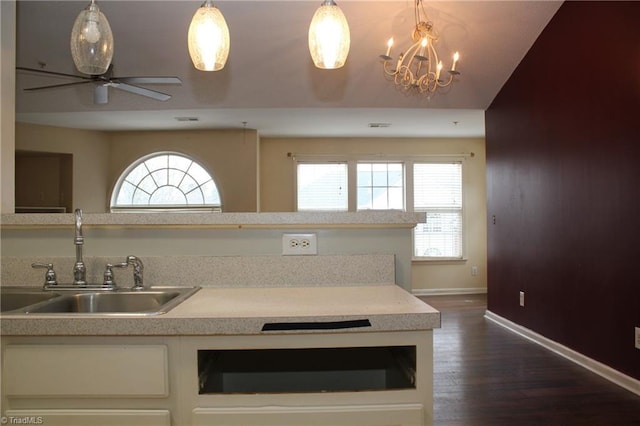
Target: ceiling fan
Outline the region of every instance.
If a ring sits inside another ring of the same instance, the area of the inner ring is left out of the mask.
[[[35,68],[21,67],[16,67],[17,70],[53,75],[71,78],[80,79],[81,81],[28,88],[23,89],[27,91],[33,91],[94,83],[94,104],[104,104],[108,103],[108,90],[110,87],[161,101],[166,101],[170,99],[171,95],[165,93],[139,86],[136,84],[182,84],[181,78],[175,77],[145,77],[141,76],[133,77],[117,77],[113,75],[113,65],[110,65],[105,74],[85,76],[64,73]]]

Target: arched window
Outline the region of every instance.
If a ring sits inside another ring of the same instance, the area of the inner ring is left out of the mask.
[[[182,154],[173,152],[157,152],[141,158],[129,166],[118,179],[111,197],[111,211],[221,211],[222,207],[219,193],[216,185],[210,173],[194,160]]]

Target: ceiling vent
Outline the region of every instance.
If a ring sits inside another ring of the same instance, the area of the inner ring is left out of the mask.
[[[370,123],[369,122],[368,127],[373,128],[386,128],[391,126],[391,123]]]
[[[195,122],[199,121],[199,118],[197,117],[175,117],[175,119],[179,122]]]

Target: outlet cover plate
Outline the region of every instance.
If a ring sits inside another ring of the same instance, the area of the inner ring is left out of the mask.
[[[282,255],[317,255],[317,237],[315,233],[311,233],[307,234],[283,234],[282,239]]]

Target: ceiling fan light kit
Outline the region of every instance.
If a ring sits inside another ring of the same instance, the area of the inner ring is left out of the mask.
[[[103,105],[108,103],[108,85],[106,84],[99,84],[95,86],[94,91],[94,103],[99,105]]]
[[[316,67],[323,69],[335,69],[340,68],[345,64],[350,48],[350,30],[345,16],[334,0],[325,0],[316,11],[310,24],[308,35],[309,50],[313,61]]]
[[[412,44],[405,51],[400,53],[397,60],[392,59],[391,52],[394,42],[392,37],[388,40],[386,53],[380,56],[383,66],[383,71],[386,77],[391,79],[398,88],[405,92],[431,95],[439,89],[452,85],[455,76],[461,74],[456,69],[457,63],[460,57],[458,52],[453,53],[451,67],[447,70],[448,76],[443,74],[443,63],[439,59],[435,46],[438,40],[438,35],[433,27],[433,23],[428,18],[421,0],[416,0],[414,13],[415,17],[415,26],[411,34]]]
[[[108,21],[93,0],[90,4],[80,12],[75,21],[71,32],[70,43],[71,52],[73,60],[78,71],[84,74],[91,75],[100,75],[105,73],[108,69],[112,61],[114,49],[114,42],[112,32]]]
[[[229,30],[224,17],[218,8],[214,6],[212,0],[205,0],[201,7],[196,11],[189,26],[188,35],[188,48],[191,59],[195,68],[204,71],[217,71],[222,69],[225,65],[229,54],[230,46],[230,41]]]

